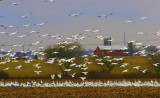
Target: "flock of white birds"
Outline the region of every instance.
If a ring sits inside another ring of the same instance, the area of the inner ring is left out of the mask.
[[[87,78],[88,71],[86,70],[90,67],[88,65],[92,64],[96,64],[98,66],[106,66],[102,60],[105,60],[110,63],[110,66],[119,66],[120,69],[125,69],[121,72],[124,73],[130,72],[128,71],[130,70],[136,70],[141,72],[145,74],[147,70],[147,69],[140,68],[142,69],[139,68],[142,66],[135,66],[131,69],[127,69],[124,67],[129,66],[131,65],[128,63],[124,63],[120,64],[117,62],[122,61],[126,58],[124,57],[119,57],[114,58],[110,56],[106,56],[102,58],[98,58],[98,56],[94,55],[90,56],[86,55],[84,55],[82,56],[84,60],[86,60],[85,62],[81,64],[77,64],[75,61],[76,59],[75,57],[68,59],[64,58],[60,59],[55,58],[51,58],[45,62],[43,63],[51,64],[55,64],[59,66],[63,69],[64,72],[68,72],[70,73],[69,75],[73,78],[77,77],[76,76],[76,71],[72,71],[73,68],[77,68],[77,69],[81,70],[82,74],[82,76],[78,77],[83,81],[85,81]],[[43,74],[41,63],[35,63],[37,64],[33,64],[32,67],[38,69],[33,71],[38,77],[42,72]],[[12,62],[16,64],[16,63],[20,61],[18,60],[9,60],[5,61],[1,61],[0,64],[1,65],[8,64],[6,63]],[[63,77],[62,76],[62,72],[58,74],[52,74],[50,75],[52,80],[54,80],[56,75],[59,78],[65,78]],[[14,71],[15,70],[19,71],[20,70],[23,68],[23,65],[19,65],[14,68]],[[13,70],[13,69],[10,65],[10,67],[7,67],[2,70],[6,71]],[[26,63],[30,65],[31,62],[35,60],[24,60],[24,63]],[[69,63],[70,68],[65,68],[65,69],[60,66],[64,66],[64,64],[66,64]],[[87,57],[95,57],[94,62],[89,61],[89,58]],[[159,63],[153,63],[153,67],[154,66],[156,67],[160,65]],[[41,60],[43,60],[42,58]],[[58,63],[55,63],[56,62]]]
[[[70,81],[68,82],[60,82],[54,83],[56,82],[49,83],[45,83],[41,82],[41,83],[34,81],[25,83],[11,82],[13,81],[9,82],[3,83],[5,82],[0,82],[0,87],[10,87],[14,86],[33,87],[80,87],[85,86],[83,87],[91,86],[95,87],[100,86],[100,87],[113,86],[160,86],[160,84],[156,81],[148,81],[144,82],[138,81],[132,82],[128,81],[116,82],[109,81],[105,82],[88,82],[84,80],[88,79],[86,77],[88,73],[87,71],[88,67],[88,64],[92,64],[92,62],[86,62],[85,64],[81,64],[77,65],[78,64],[74,63],[75,58],[70,58],[72,59],[62,59],[58,60],[58,65],[61,66],[65,63],[63,62],[70,62],[72,63],[71,67],[75,67],[80,68],[84,71],[82,72],[84,76],[81,76],[80,79],[84,82],[79,83],[75,83]],[[67,41],[81,41],[87,38],[92,37],[90,36],[86,36],[83,34],[77,34],[69,36],[53,35],[46,33],[48,34],[41,34],[41,32],[33,30],[32,30],[26,34],[22,34],[17,31],[10,33],[4,31],[0,31],[0,36],[5,34],[7,36],[5,37],[11,36],[15,37],[18,39],[31,36],[34,34],[35,34],[42,39],[45,38],[50,39],[61,40],[59,39],[68,40],[66,41],[62,42],[68,44],[69,42]],[[98,35],[94,37],[102,41],[105,37],[106,36],[100,35],[99,36],[100,29],[92,29],[88,28],[90,29],[85,29],[84,32],[91,32],[88,34],[93,34],[97,33]],[[47,24],[49,22],[39,22],[41,23],[29,24],[24,24],[20,27],[26,27],[37,26],[41,27]],[[33,72],[38,75],[39,75],[44,72],[40,70],[43,67],[39,65],[41,64],[40,63],[32,65],[32,66],[38,69]],[[8,25],[0,24],[0,28],[1,28],[4,30],[11,28],[15,29],[19,28],[19,27],[12,25]],[[28,46],[37,46],[43,43],[43,40],[39,40],[29,44]],[[100,18],[105,18],[109,17],[113,15],[113,13],[107,13],[107,14],[96,16]],[[21,16],[19,16],[17,17],[24,18],[31,17],[33,13],[30,12]],[[14,61],[8,60],[6,61],[4,61],[0,62],[0,66],[1,65],[11,62],[20,62],[17,60],[12,60]],[[140,67],[142,66],[136,66],[132,68],[141,71],[142,73],[146,73],[147,69],[140,70]],[[57,75],[58,78],[62,78],[62,74],[60,73],[58,74],[51,74],[51,77],[54,81],[55,76]],[[124,59],[125,58],[112,58],[113,59],[108,59],[109,62],[115,61],[120,61]],[[74,14],[70,14],[67,16],[73,17],[77,17],[85,13],[76,13]],[[55,62],[56,58],[53,58],[44,63],[54,64],[53,63]],[[102,59],[96,59],[97,63],[98,61],[97,65],[103,66]],[[145,49],[134,54],[140,54],[144,56],[146,56],[145,51]],[[25,44],[23,43],[21,44],[16,44],[12,45],[12,48],[17,47],[21,47]],[[18,65],[13,69],[17,70],[21,70],[23,67],[23,65]],[[135,44],[138,46],[142,46],[143,44],[143,42],[130,41],[131,42],[136,42]],[[23,2],[12,2],[11,5],[17,6]],[[128,63],[124,63],[119,67],[122,68],[123,68],[129,65]],[[74,78],[76,76],[76,72],[75,72],[71,74],[69,75]],[[145,35],[145,32],[138,32],[137,35]],[[53,3],[55,1],[53,0],[46,0],[43,2],[49,2]],[[131,20],[127,20],[123,22],[130,23],[135,22]],[[11,67],[7,67],[2,70],[7,71],[11,69]],[[144,20],[148,18],[148,17],[144,16],[146,17],[141,17],[138,19],[143,20]],[[160,36],[160,31],[154,33],[154,35],[159,36]],[[69,72],[73,69],[69,68],[71,69],[64,69],[63,71]],[[122,73],[126,73],[130,70],[128,69],[126,69],[122,71]],[[34,60],[27,60],[23,62],[25,63],[29,63]],[[37,47],[34,51],[37,49],[44,49],[44,46],[40,46],[42,47]],[[84,60],[87,60],[88,55],[83,55]],[[72,50],[78,46],[74,46],[70,48]],[[160,65],[159,63],[155,63],[154,66],[156,66]],[[0,15],[0,18],[4,18],[6,16]],[[56,51],[52,53],[54,54],[58,54],[58,52]],[[115,63],[113,62],[112,65],[116,65],[119,63]],[[111,58],[110,56],[107,56],[103,58]],[[7,45],[8,44],[3,44],[3,46]],[[93,55],[93,57],[96,57],[96,55]],[[109,41],[114,41],[113,39]],[[13,50],[9,50],[8,52],[11,51]],[[58,43],[56,44],[60,44],[62,43]],[[64,48],[63,46],[60,47]],[[1,50],[5,51],[4,49]],[[145,48],[148,46],[144,47]]]
[[[89,35],[84,34],[86,33],[77,34],[69,36],[59,35],[53,35],[48,33],[44,34],[42,34],[42,32],[34,30],[29,30],[31,31],[26,34],[20,34],[22,33],[18,31],[19,28],[24,27],[38,26],[41,27],[47,24],[49,22],[39,22],[41,23],[28,24],[24,24],[20,27],[18,27],[14,25],[0,24],[0,29],[1,27],[4,31],[1,31],[0,32],[0,36],[1,34],[5,35],[4,34],[11,39],[18,38],[16,39],[22,40],[24,38],[29,39],[27,40],[31,39],[26,37],[32,36],[36,34],[37,36],[37,37],[41,37],[41,40],[33,42],[28,44],[28,42],[26,45],[26,42],[19,44],[19,42],[12,45],[9,45],[12,49],[22,47],[25,45],[30,50],[32,50],[30,47],[37,47],[36,49],[32,49],[34,50],[41,49],[41,50],[44,49],[45,46],[43,38],[47,39],[48,42],[48,39],[57,40],[66,41],[64,40],[71,41],[81,41],[90,37],[92,36],[89,36],[93,34],[94,33],[98,33],[95,35],[93,35],[93,37],[99,39],[99,40],[103,40],[105,36],[104,35],[100,35],[100,32],[104,32],[100,29],[87,29],[83,31],[86,32],[90,32]],[[111,16],[114,15],[113,12],[108,13],[107,11],[107,14],[97,16],[97,17],[102,18],[102,17],[106,18]],[[31,12],[28,13],[17,17],[23,18],[32,17],[32,14],[35,14]],[[75,14],[70,14],[67,16],[73,17],[77,17],[84,14],[85,13],[73,13]],[[143,42],[134,41],[136,45],[140,46],[143,45]],[[17,6],[23,2],[12,2],[11,5],[13,5]],[[5,31],[5,30],[11,28],[13,29],[11,30],[17,30],[10,33]],[[138,32],[135,34],[142,36],[142,35],[146,35],[145,32]],[[148,18],[147,16],[144,16],[139,18],[140,20],[144,20]],[[5,43],[1,43],[1,46],[6,46],[7,48],[7,42],[3,41]],[[54,3],[54,0],[46,0],[43,2],[49,2]],[[130,20],[123,21],[127,23],[131,23],[134,21]],[[157,36],[159,36],[160,35],[159,31],[155,33],[152,33]],[[0,14],[0,18],[5,19],[6,16],[4,16]],[[113,39],[109,41],[114,41]],[[9,36],[13,36],[14,37],[9,37]],[[38,39],[40,38],[36,38]]]
[[[133,82],[129,81],[125,81],[125,80],[119,82],[115,81],[104,81],[106,82],[98,81],[94,81],[96,82],[90,81],[84,81],[79,83],[79,82],[68,81],[60,82],[56,81],[58,82],[54,82],[54,81],[50,83],[44,82],[41,80],[41,82],[37,82],[35,81],[27,82],[29,81],[22,83],[24,82],[20,82],[20,83],[16,81],[3,82],[2,80],[0,83],[0,87],[114,87],[118,86],[127,87],[125,86],[129,87],[127,86],[136,87],[140,87],[144,86],[147,87],[145,86],[152,87],[160,87],[160,83],[159,82],[155,80],[156,81],[150,80],[152,81],[147,81],[143,82],[139,80],[135,81],[137,80],[133,81],[135,82],[131,81]]]

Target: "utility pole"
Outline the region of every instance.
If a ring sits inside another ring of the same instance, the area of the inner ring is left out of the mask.
[[[23,52],[24,50],[24,43],[23,45]]]
[[[125,31],[124,34],[124,47],[126,44],[125,35]]]

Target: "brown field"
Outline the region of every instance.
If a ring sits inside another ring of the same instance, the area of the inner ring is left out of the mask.
[[[159,98],[160,96],[160,87],[54,87],[48,88],[42,87],[44,88],[38,87],[16,87],[0,87],[0,98]],[[42,80],[40,79],[33,80],[31,79],[17,79],[15,80],[10,79],[6,80],[0,80],[4,82],[11,81],[15,81],[19,82],[34,81],[40,82]],[[135,80],[148,81],[155,80],[160,81],[159,79],[125,79],[127,81],[137,81]],[[100,81],[107,81],[107,80],[112,81],[123,81],[124,79],[100,79]],[[43,79],[43,82],[52,82],[52,80],[48,79]],[[64,79],[57,79],[53,82],[60,81],[67,81]],[[89,79],[89,81],[99,81],[98,79]],[[81,82],[80,80],[79,80],[72,80],[70,81]]]
[[[0,88],[0,97],[3,98],[63,98],[61,97],[66,98],[156,98],[160,97],[160,88],[158,87],[81,87],[75,88],[77,87],[72,88],[68,87],[48,88],[33,88],[15,87],[6,87],[4,88]]]

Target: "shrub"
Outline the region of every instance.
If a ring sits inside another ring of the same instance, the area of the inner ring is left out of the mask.
[[[103,73],[98,71],[93,70],[89,72],[88,73],[87,77],[91,79],[102,79],[106,77],[106,74]]]
[[[0,79],[8,79],[9,77],[8,73],[4,72],[5,71],[0,71]]]

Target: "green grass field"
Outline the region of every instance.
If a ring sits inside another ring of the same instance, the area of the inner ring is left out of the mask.
[[[10,69],[9,70],[5,70],[6,74],[7,72],[9,76],[11,78],[17,78],[24,77],[22,78],[41,77],[47,77],[49,78],[51,74],[57,74],[61,73],[61,71],[58,64],[56,63],[52,64],[44,63],[49,60],[47,59],[43,60],[34,60],[29,63],[25,63],[26,60],[16,60],[19,62],[13,62],[11,61],[4,64],[0,64],[0,68],[1,72],[4,68],[10,67]],[[123,63],[127,63],[129,64],[125,67],[116,66],[111,72],[112,75],[122,75],[139,74],[143,74],[140,70],[144,70],[147,69],[146,73],[150,73],[155,74],[155,73],[152,67],[148,62],[148,58],[144,57],[134,58],[126,57],[128,58],[124,59]],[[93,62],[92,64],[88,64],[88,69],[85,71],[92,72],[90,71],[97,72],[101,72],[103,74],[107,74],[108,70],[105,65],[97,65],[97,62]],[[38,69],[32,65],[40,63],[41,68]],[[19,65],[20,65],[24,66],[20,69],[14,69],[14,68]],[[139,70],[135,69],[132,68],[136,66],[142,66],[139,69]],[[34,72],[35,71],[42,71],[39,75]],[[124,70],[125,70],[128,69],[128,72],[124,73],[121,72]],[[76,70],[74,70],[69,73],[72,73]],[[1,60],[0,62],[4,62],[4,60]],[[84,63],[85,61],[81,62]]]

